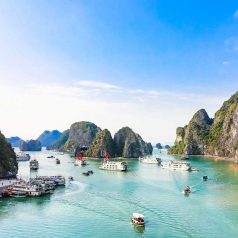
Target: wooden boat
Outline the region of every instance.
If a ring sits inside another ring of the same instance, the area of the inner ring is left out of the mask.
[[[187,186],[183,191],[184,196],[185,195],[189,195],[191,192],[191,190],[189,186]]]

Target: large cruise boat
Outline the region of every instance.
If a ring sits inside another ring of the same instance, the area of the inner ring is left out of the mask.
[[[159,158],[155,158],[151,156],[146,156],[148,157],[139,158],[139,161],[143,163],[152,164],[160,164],[161,163],[161,159]]]
[[[115,161],[109,161],[108,158],[108,153],[106,153],[106,157],[103,161],[102,165],[98,168],[103,170],[120,171],[127,171],[127,168],[128,166],[126,162],[118,161],[119,162]]]
[[[29,161],[31,157],[30,156],[30,155],[25,153],[21,151],[17,153],[16,158],[17,161]]]
[[[174,161],[168,161],[170,162],[165,162],[161,164],[161,167],[165,169],[177,170],[190,171],[191,169],[191,167],[189,163],[188,162]]]

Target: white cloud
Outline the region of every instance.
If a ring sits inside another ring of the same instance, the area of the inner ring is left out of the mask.
[[[93,88],[103,89],[116,90],[121,89],[120,87],[115,85],[103,82],[101,82],[90,80],[81,80],[83,81],[79,81],[75,83],[76,85],[84,87]]]

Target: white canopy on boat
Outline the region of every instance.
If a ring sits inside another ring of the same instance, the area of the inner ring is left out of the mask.
[[[133,218],[143,218],[145,217],[141,214],[137,213],[133,213]]]

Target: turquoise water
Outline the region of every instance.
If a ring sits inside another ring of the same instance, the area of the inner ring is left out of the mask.
[[[129,169],[128,173],[103,171],[98,169],[100,163],[96,161],[88,161],[89,165],[83,168],[73,166],[73,159],[66,155],[57,155],[62,160],[60,165],[55,165],[55,159],[46,158],[49,152],[44,151],[34,153],[40,164],[40,170],[31,175],[54,175],[61,174],[67,177],[72,176],[77,180],[67,184],[65,188],[58,188],[53,195],[39,198],[11,198],[0,201],[0,237],[91,237],[197,237],[237,237],[238,231],[238,170],[234,170],[230,163],[221,161],[206,160],[201,157],[193,157],[190,162],[193,166],[201,168],[199,172],[187,172],[163,170],[158,165],[142,164],[137,161],[128,161]],[[146,219],[146,225],[144,230],[138,230],[129,222],[132,212],[138,212],[144,214]],[[29,178],[30,174],[29,167],[29,162],[20,162],[19,167],[19,173],[22,178]],[[181,193],[186,185],[192,186],[193,193],[187,197]],[[93,169],[94,175],[87,177],[82,175],[82,171]],[[164,154],[159,155],[164,161],[175,157]],[[205,173],[210,179],[205,183],[201,178]]]

